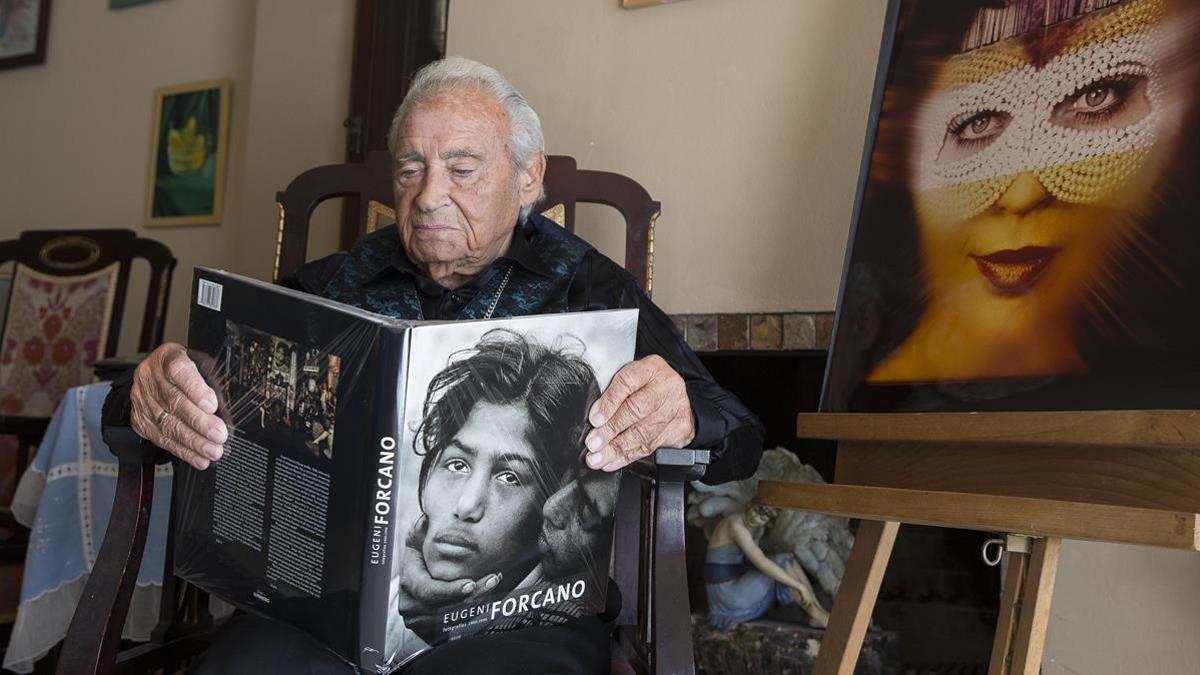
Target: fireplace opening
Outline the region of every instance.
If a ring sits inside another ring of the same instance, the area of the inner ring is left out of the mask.
[[[896,634],[900,673],[918,675],[949,673],[964,675],[986,672],[999,603],[1000,570],[983,564],[980,550],[989,533],[905,525],[900,529],[873,617],[873,625]],[[796,439],[796,413],[817,411],[826,361],[825,350],[795,350],[791,351],[724,351],[700,352],[701,360],[717,381],[741,399],[763,422],[766,432],[764,448],[784,447],[815,468],[826,481],[834,481],[836,443]],[[688,526],[687,547],[690,595],[693,612],[703,615],[708,610],[702,581],[706,541],[702,530]],[[797,620],[797,612],[772,610],[763,619]]]

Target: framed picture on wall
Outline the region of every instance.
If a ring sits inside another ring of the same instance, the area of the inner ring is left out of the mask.
[[[621,0],[621,7],[627,9],[633,9],[676,2],[680,0]]]
[[[0,0],[0,69],[45,63],[50,9],[50,0]]]
[[[1193,37],[1200,28],[1200,3],[1163,0],[892,0],[889,7],[823,399],[825,411],[1138,409],[1200,407],[1200,159],[1200,60]]]
[[[110,10],[114,10],[123,9],[151,2],[155,2],[159,0],[109,0],[109,6]]]
[[[157,89],[155,92],[151,150],[144,222],[150,226],[220,224],[222,216],[230,104],[230,80],[223,79]]]

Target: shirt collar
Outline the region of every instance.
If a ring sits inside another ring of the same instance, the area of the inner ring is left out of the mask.
[[[544,259],[542,250],[535,245],[538,235],[533,219],[542,217],[531,213],[525,223],[515,226],[512,240],[507,253],[504,257],[512,260],[533,273],[550,278],[554,274],[550,264]]]
[[[396,226],[390,224],[386,229],[361,238],[350,252],[350,262],[356,269],[354,285],[361,287],[377,279],[390,269],[406,275],[423,278],[421,271],[405,252]],[[513,235],[507,254],[498,258],[512,260],[533,273],[550,278],[554,274],[536,245],[537,227],[530,221],[537,216],[532,215],[526,223],[514,226]]]

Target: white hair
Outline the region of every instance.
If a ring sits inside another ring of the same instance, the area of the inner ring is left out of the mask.
[[[416,107],[448,92],[479,90],[493,95],[502,105],[507,113],[510,129],[509,148],[510,160],[515,170],[520,173],[536,153],[544,153],[544,138],[539,116],[520,93],[494,68],[467,58],[454,56],[430,63],[417,72],[405,97],[395,112],[388,136],[388,149],[394,161],[396,157],[398,136],[405,117]],[[520,219],[523,223],[532,206],[521,209]],[[537,200],[544,197],[544,191]]]

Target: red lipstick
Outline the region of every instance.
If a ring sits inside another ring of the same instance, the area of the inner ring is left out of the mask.
[[[999,293],[1006,295],[1021,295],[1031,288],[1058,252],[1056,248],[1033,246],[1028,246],[1017,249],[1008,249],[997,251],[985,256],[972,256],[980,272]]]

